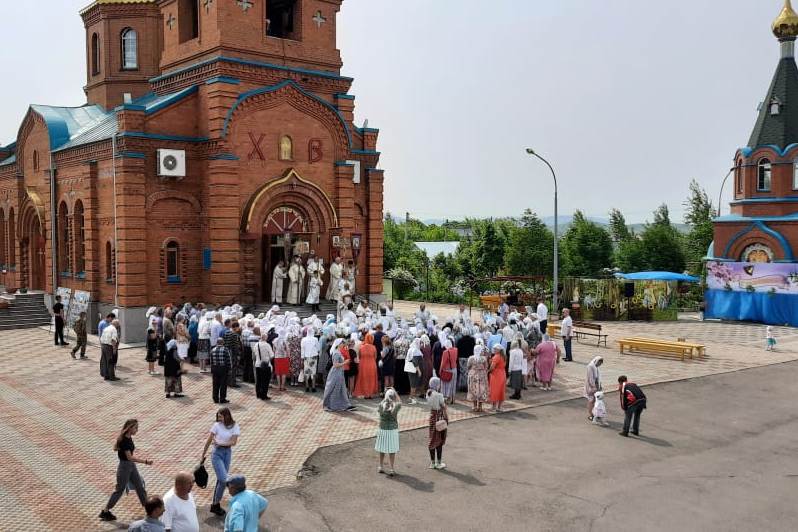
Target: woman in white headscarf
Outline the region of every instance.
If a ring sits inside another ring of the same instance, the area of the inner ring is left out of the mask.
[[[411,343],[406,355],[404,365],[404,371],[408,376],[410,387],[410,404],[416,404],[416,394],[421,385],[421,363],[423,354],[420,349],[420,338],[415,338]]]
[[[325,385],[323,400],[323,406],[326,411],[340,411],[354,409],[349,400],[344,372],[346,367],[348,354],[344,357],[344,351],[348,349],[344,339],[339,338],[335,340],[330,350],[330,355],[332,359],[332,367],[329,372]]]
[[[440,377],[442,381],[442,387],[441,391],[449,404],[454,404],[455,396],[457,388],[458,356],[457,348],[453,347],[452,336],[447,336],[444,342],[444,350],[441,357],[440,373]]]
[[[595,403],[595,392],[602,390],[600,370],[599,368],[603,363],[603,358],[600,356],[595,356],[587,366],[585,385],[585,396],[588,402],[588,419],[593,422],[593,407]]]
[[[483,354],[485,348],[480,338],[475,346],[473,354],[467,361],[468,373],[468,387],[467,400],[472,401],[473,405],[472,412],[482,412],[483,408],[482,404],[488,400],[488,363],[487,359]]]
[[[448,413],[444,396],[440,392],[441,382],[439,378],[434,377],[429,380],[429,388],[426,395],[428,405],[430,409],[428,449],[430,456],[430,469],[445,469],[446,465],[442,460],[442,451],[447,439],[448,425]]]

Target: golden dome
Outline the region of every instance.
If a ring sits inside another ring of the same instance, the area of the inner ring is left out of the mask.
[[[785,4],[781,12],[772,25],[772,29],[774,34],[779,40],[794,39],[798,36],[798,15],[794,10],[791,4],[791,0],[785,0]]]

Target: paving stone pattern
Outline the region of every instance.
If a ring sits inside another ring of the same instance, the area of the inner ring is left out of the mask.
[[[0,530],[57,530],[61,531],[116,530],[118,525],[101,523],[96,518],[113,489],[117,459],[112,447],[116,434],[126,418],[134,417],[140,420],[140,432],[135,438],[138,454],[155,460],[155,466],[138,466],[151,493],[163,494],[169,489],[173,475],[181,469],[191,469],[197,464],[217,406],[211,402],[210,377],[193,371],[184,377],[185,399],[164,399],[162,377],[148,376],[142,348],[123,349],[120,353],[119,382],[109,383],[99,378],[98,349],[90,346],[88,361],[72,361],[67,348],[53,347],[51,336],[41,329],[0,332],[2,370],[0,381]],[[643,384],[701,376],[798,359],[798,330],[777,327],[777,352],[764,352],[764,327],[744,324],[707,323],[692,320],[668,323],[605,323],[610,336],[609,349],[574,343],[575,362],[558,365],[552,393],[530,388],[521,401],[507,402],[508,410],[554,402],[582,395],[586,361],[596,354],[604,355],[603,379],[607,389],[614,389],[613,383],[620,372]],[[276,394],[269,404],[256,399],[251,385],[244,384],[240,389],[230,391],[231,408],[242,429],[240,444],[235,448],[232,471],[246,474],[251,487],[262,492],[291,485],[305,460],[318,448],[373,436],[376,428],[376,401],[355,401],[359,408],[355,413],[337,414],[325,413],[321,406],[321,394],[307,395],[297,390]],[[703,360],[686,362],[620,354],[612,340],[631,334],[664,338],[684,337],[708,344],[708,356]],[[426,426],[428,413],[424,406],[406,406],[399,415],[402,430]],[[133,493],[122,498],[114,511],[123,524],[143,514]],[[473,417],[461,393],[452,413],[452,421]],[[209,505],[210,489],[195,491],[200,506]],[[403,448],[402,452],[423,457],[427,450]],[[216,479],[208,462],[212,482]]]

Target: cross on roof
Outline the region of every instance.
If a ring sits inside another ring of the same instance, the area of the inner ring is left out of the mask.
[[[171,12],[166,22],[166,24],[170,30],[172,30],[175,24],[176,20],[173,14]]]
[[[251,0],[237,0],[237,4],[241,7],[244,12],[246,12],[251,8],[253,7],[253,1]]]
[[[318,28],[321,28],[322,24],[326,22],[328,20],[323,16],[321,11],[317,11],[315,15],[312,20],[315,22]]]
[[[213,0],[203,0],[203,4],[206,10],[206,14],[210,9],[213,3]]]

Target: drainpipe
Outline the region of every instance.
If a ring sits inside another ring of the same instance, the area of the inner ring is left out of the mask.
[[[58,285],[57,241],[58,236],[57,225],[57,210],[56,185],[55,174],[56,172],[52,150],[49,154],[50,162],[50,191],[51,225],[51,235],[52,273],[53,299],[57,291]]]
[[[112,167],[113,189],[114,236],[113,252],[114,264],[114,307],[118,307],[119,282],[118,267],[118,255],[117,251],[118,241],[117,204],[116,173],[116,139],[117,135],[115,132],[112,136]]]

